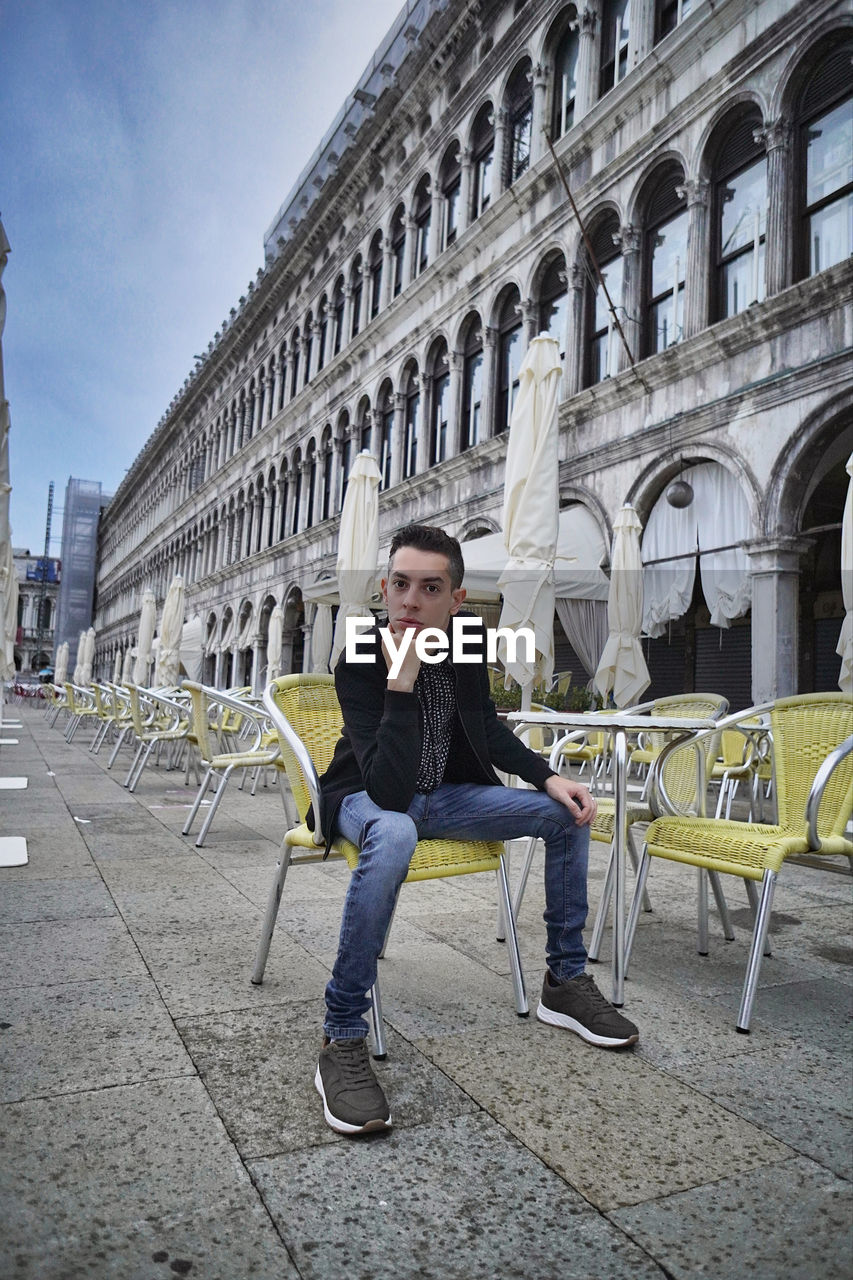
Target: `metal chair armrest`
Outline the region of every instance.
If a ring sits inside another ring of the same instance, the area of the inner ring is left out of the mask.
[[[664,779],[666,762],[678,750],[692,750],[696,757],[696,780],[697,816],[706,817],[706,765],[703,745],[704,739],[719,732],[716,728],[701,731],[691,737],[686,738],[682,736],[666,744],[652,766],[652,776],[649,794],[649,802],[652,812],[656,817],[665,816],[684,816],[683,809],[678,807],[667,792]]]
[[[820,852],[822,848],[822,842],[817,827],[818,813],[825,789],[833,772],[844,759],[853,752],[853,735],[850,735],[847,739],[832,751],[823,762],[816,773],[807,801],[805,815],[807,826],[807,836],[811,851]]]
[[[315,844],[321,846],[325,844],[325,838],[321,828],[321,798],[318,775],[313,761],[301,738],[293,728],[276,703],[273,692],[274,684],[266,687],[263,694],[262,701],[270,720],[278,733],[285,738],[297,759],[303,772],[311,800],[315,823],[313,838]]]
[[[266,712],[261,710],[259,706],[232,695],[198,683],[184,680],[184,688],[201,690],[207,697],[208,705],[215,703],[229,708],[253,721],[255,730],[255,739],[248,749],[253,751],[259,748],[268,719]]]

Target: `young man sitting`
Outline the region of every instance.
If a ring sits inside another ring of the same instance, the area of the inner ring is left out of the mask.
[[[365,1042],[370,989],[376,979],[377,963],[399,890],[418,839],[506,840],[526,836],[541,837],[545,843],[546,948],[547,970],[536,1015],[544,1022],[574,1031],[590,1043],[611,1048],[636,1043],[639,1030],[606,1001],[585,971],[586,955],[581,933],[587,916],[588,827],[596,815],[596,802],[583,785],[556,774],[500,721],[490,698],[484,649],[481,661],[421,663],[414,643],[402,644],[403,632],[436,628],[448,635],[465,597],[461,545],[439,528],[413,524],[395,534],[382,590],[397,657],[374,630],[360,637],[359,656],[374,654],[365,662],[338,661],[334,677],[345,724],[331,764],[321,779],[324,831],[353,842],[362,851],[345,899],[337,958],[326,991],[325,1037],[315,1077],[328,1124],[340,1133],[355,1134],[391,1127],[390,1108],[372,1069]],[[538,790],[504,787],[496,770],[519,776]],[[466,658],[472,651],[472,635],[465,634]]]

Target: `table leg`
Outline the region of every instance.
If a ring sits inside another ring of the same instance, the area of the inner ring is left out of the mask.
[[[613,758],[614,802],[614,859],[615,865],[613,907],[613,963],[612,980],[613,986],[612,1003],[620,1008],[624,1001],[625,935],[625,862],[627,842],[627,735],[624,729],[616,729],[614,733]]]

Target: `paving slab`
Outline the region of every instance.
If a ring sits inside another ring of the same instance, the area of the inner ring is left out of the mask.
[[[238,1150],[246,1160],[336,1142],[338,1137],[325,1123],[320,1100],[313,1083],[322,1036],[323,1003],[320,989],[315,999],[285,1006],[178,1020],[181,1036]],[[388,1027],[388,1058],[374,1064],[378,1079],[393,1100],[394,1126],[411,1128],[431,1121],[437,1116],[445,1118],[477,1110],[477,1104],[403,1038]]]
[[[0,942],[6,955],[1,980],[3,990],[92,980],[107,976],[144,976],[148,971],[122,920],[117,917],[52,920],[8,924],[0,930]]]
[[[608,1216],[658,1259],[675,1280],[706,1276],[719,1280],[741,1280],[744,1275],[760,1280],[849,1280],[853,1255],[853,1198],[850,1184],[805,1158],[797,1157],[773,1166],[740,1173],[677,1195],[613,1212]],[[783,1215],[774,1214],[772,1206],[781,1202],[787,1206]]]
[[[456,1081],[498,1121],[602,1211],[666,1195],[737,1170],[777,1163],[791,1155],[790,1149],[729,1110],[643,1062],[630,1052],[603,1051],[571,1035],[532,1020],[452,1037],[416,1039],[417,1047]]]
[[[612,1280],[662,1280],[664,1273],[646,1253],[624,1237],[509,1134],[494,1125],[481,1113],[374,1137],[357,1143],[336,1144],[249,1163],[251,1171],[304,1280],[324,1280],[345,1274],[363,1280],[421,1280],[440,1276],[444,1280],[587,1280],[596,1275]]]
[[[108,890],[96,873],[75,878],[62,878],[55,881],[22,877],[9,883],[4,875],[2,883],[3,890],[0,896],[0,927],[6,924],[53,920],[69,920],[117,915],[115,904]]]
[[[194,1069],[180,1038],[148,975],[64,983],[58,986],[28,986],[1,993],[3,1071],[0,1075],[0,1102],[90,1089],[105,1088],[169,1076],[192,1074]]]
[[[5,1106],[0,1131],[0,1184],[3,1201],[0,1229],[2,1256],[12,1260],[11,1274],[47,1280],[75,1280],[83,1276],[107,1280],[154,1280],[159,1276],[194,1275],[230,1280],[246,1276],[284,1280],[298,1275],[198,1079],[182,1079],[95,1091]]]

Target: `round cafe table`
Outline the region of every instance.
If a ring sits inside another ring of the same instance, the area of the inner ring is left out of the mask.
[[[520,711],[508,713],[507,721],[515,726],[516,732],[534,726],[571,730],[580,729],[608,734],[612,740],[614,815],[614,864],[612,986],[612,1003],[619,1008],[624,1002],[625,950],[625,859],[627,848],[627,795],[628,735],[632,732],[665,732],[672,738],[689,738],[699,731],[716,728],[716,721],[708,718],[674,717],[651,714],[633,714],[607,710],[606,714],[593,713]]]

